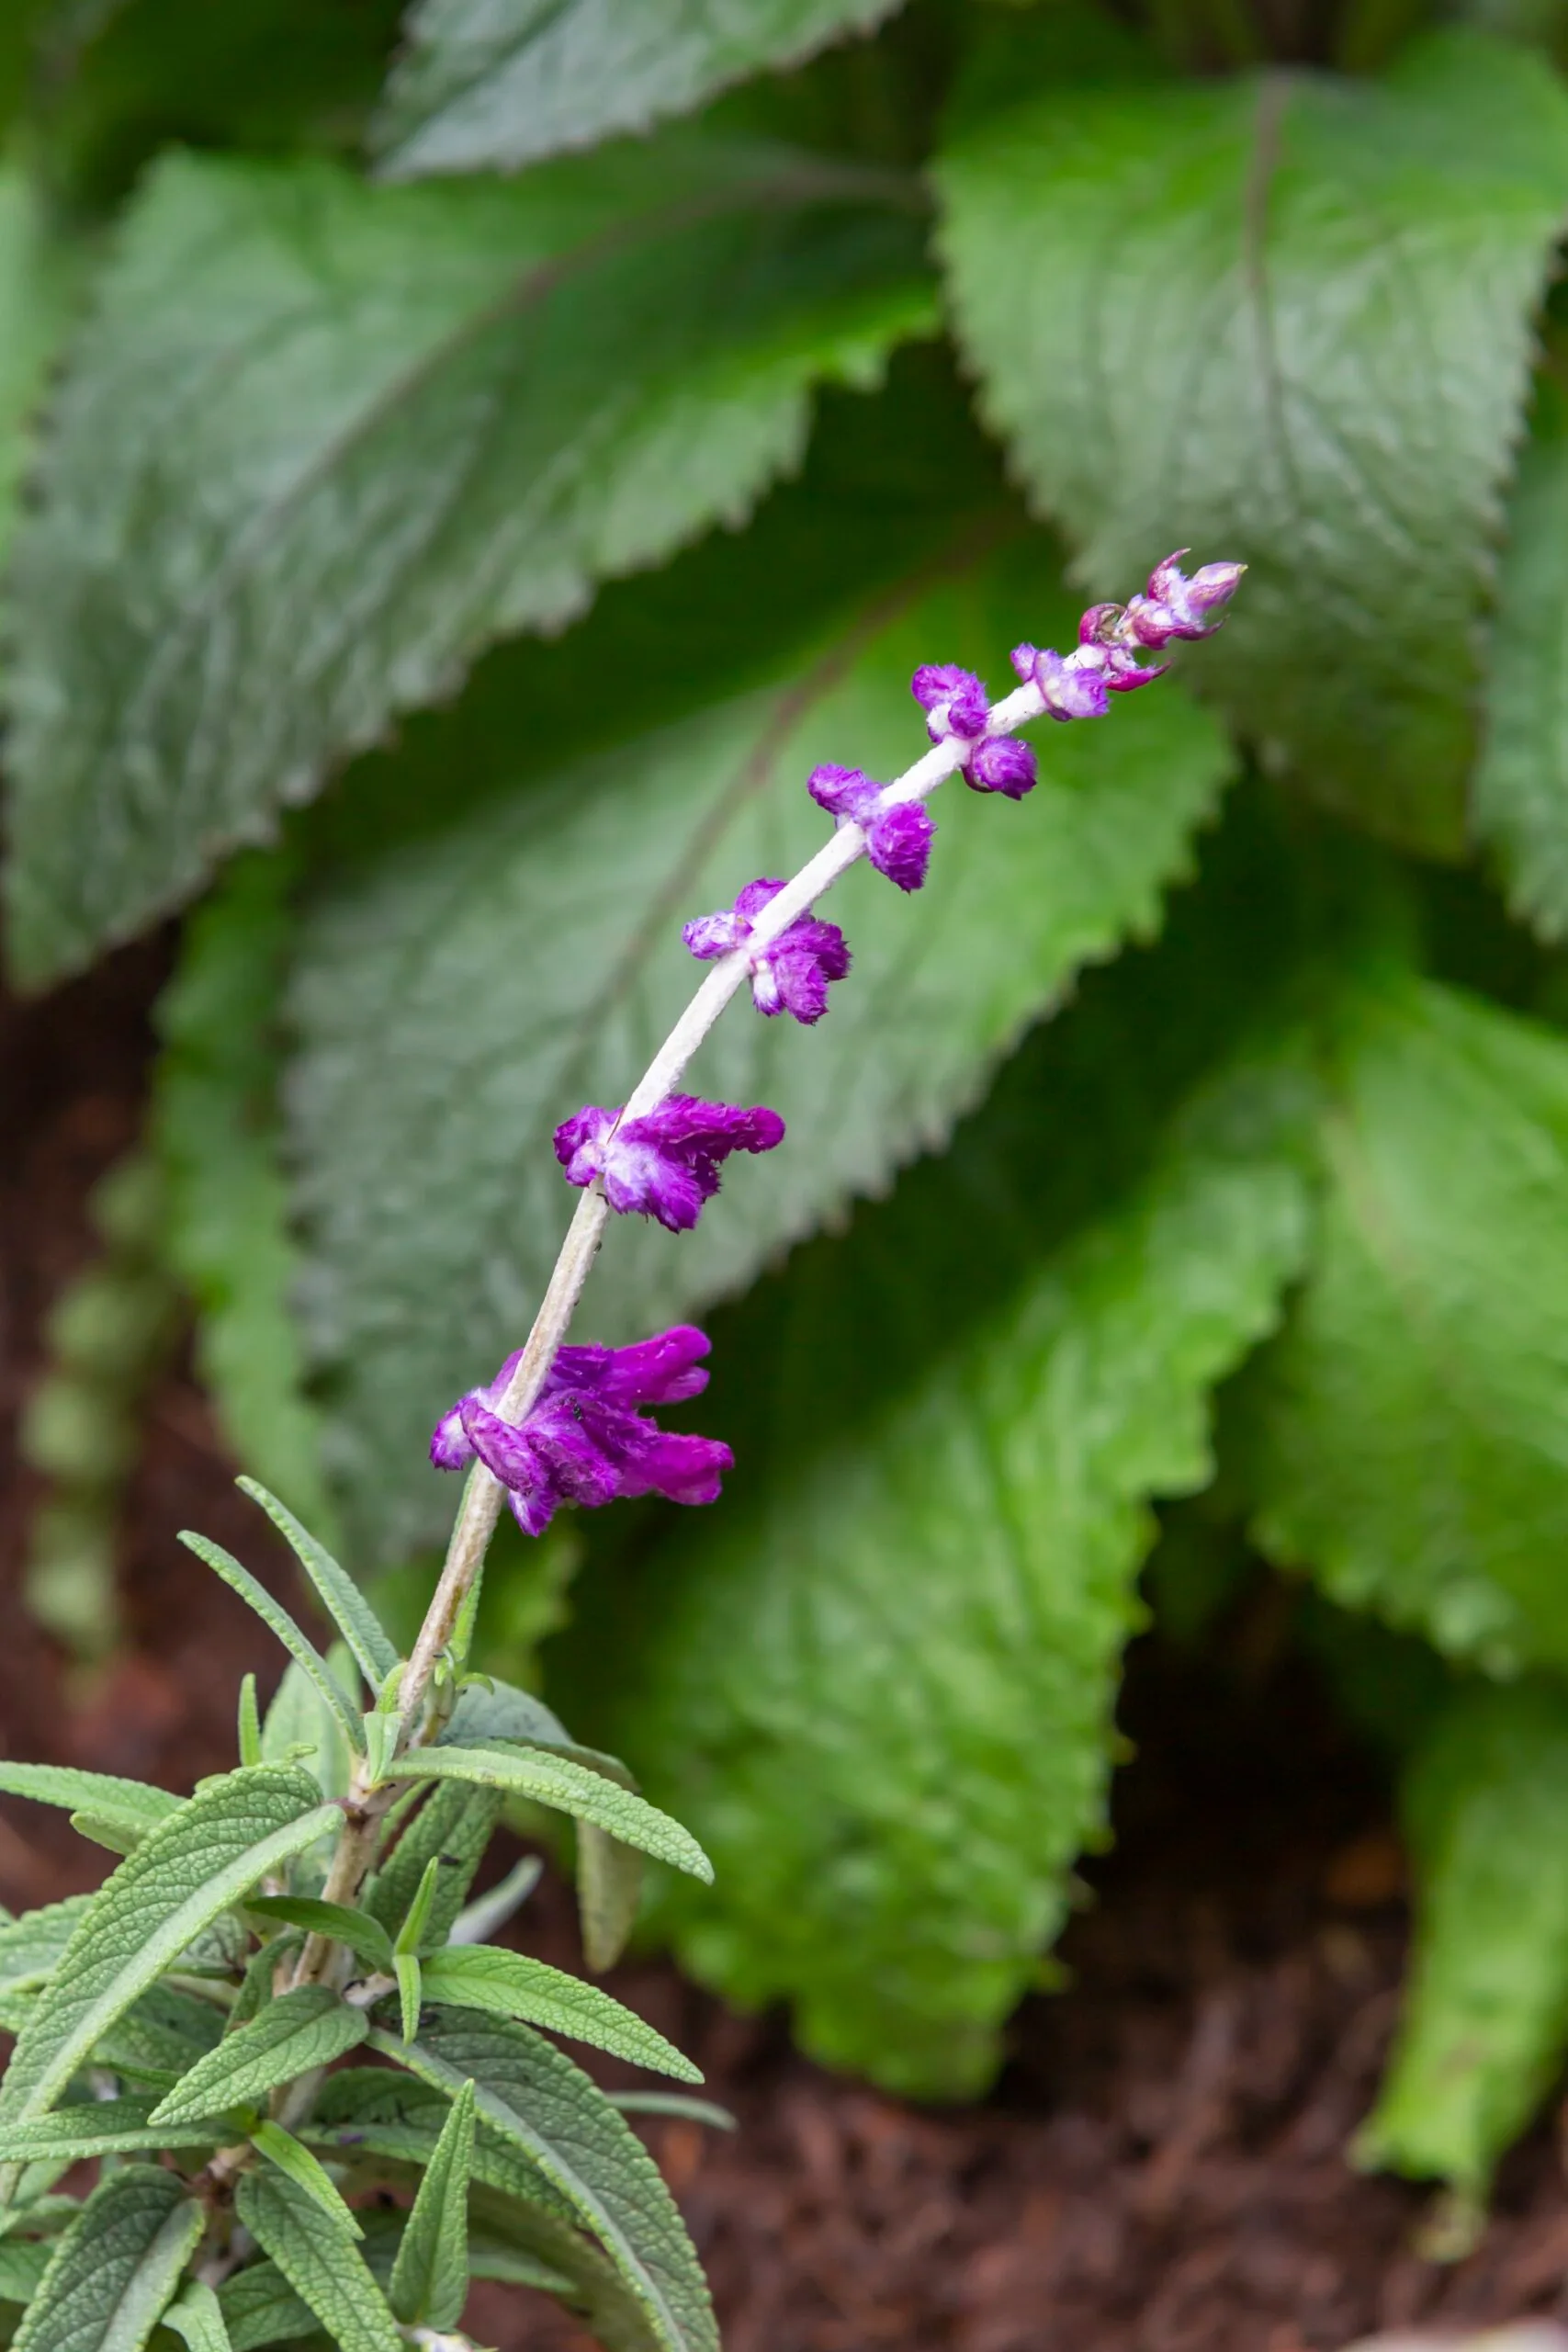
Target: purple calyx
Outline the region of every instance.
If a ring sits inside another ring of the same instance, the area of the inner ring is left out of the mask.
[[[757,1009],[770,1016],[787,1012],[803,1023],[814,1024],[827,1010],[829,984],[847,975],[852,961],[840,928],[805,913],[750,959],[752,996]],[[690,952],[700,960],[716,960],[747,944],[756,918],[785,885],[779,878],[759,877],[740,891],[732,908],[685,923],[681,937]]]
[[[1139,644],[1158,650],[1174,639],[1197,639],[1212,633],[1223,621],[1224,613],[1247,567],[1238,562],[1217,562],[1202,566],[1190,578],[1180,571],[1179,559],[1190,551],[1179,548],[1150,573],[1146,594],[1134,595],[1126,606],[1125,628]]]
[[[717,1499],[722,1475],[733,1465],[730,1449],[718,1441],[663,1431],[641,1408],[684,1400],[703,1391],[709,1376],[698,1361],[710,1351],[709,1339],[694,1327],[676,1327],[626,1348],[569,1345],[558,1350],[537,1399],[520,1424],[507,1423],[496,1411],[523,1351],[510,1355],[491,1385],[468,1392],[436,1424],[429,1453],[436,1468],[459,1471],[478,1458],[507,1489],[513,1513],[525,1534],[541,1535],[562,1503],[594,1509],[615,1499],[658,1494],[678,1503],[696,1505]]]
[[[620,1110],[589,1105],[555,1130],[554,1148],[570,1182],[582,1188],[602,1178],[608,1204],[619,1214],[649,1214],[672,1232],[695,1227],[703,1204],[719,1190],[718,1164],[736,1149],[757,1153],[775,1148],[784,1135],[784,1122],[766,1105],[747,1108],[677,1094],[667,1097],[649,1113],[621,1122]]]
[[[989,717],[989,696],[984,684],[976,675],[953,664],[924,664],[916,670],[911,682],[911,694],[926,713],[927,732],[933,744],[955,738],[970,741],[984,734]]]
[[[816,768],[807,781],[811,797],[840,823],[855,822],[865,830],[867,858],[877,870],[906,892],[920,888],[926,878],[934,824],[920,802],[906,800],[881,807],[883,787],[857,770],[826,763]]]

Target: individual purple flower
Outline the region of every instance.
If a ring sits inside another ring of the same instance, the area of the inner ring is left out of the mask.
[[[559,1349],[536,1403],[518,1426],[502,1420],[496,1410],[523,1351],[510,1356],[490,1386],[470,1391],[438,1421],[430,1444],[431,1460],[438,1469],[463,1470],[477,1457],[507,1489],[513,1513],[526,1534],[540,1535],[563,1502],[593,1508],[617,1498],[658,1493],[680,1504],[703,1504],[717,1498],[722,1474],[733,1465],[729,1448],[717,1441],[664,1431],[638,1408],[674,1403],[701,1393],[709,1376],[698,1364],[711,1345],[705,1334],[692,1327],[675,1327],[630,1347],[578,1346]]]
[[[840,927],[804,913],[750,960],[753,1003],[770,1017],[786,1011],[806,1025],[815,1023],[827,1009],[829,983],[846,976],[852,960]],[[685,923],[681,937],[690,952],[700,960],[716,960],[746,944],[757,917],[785,885],[778,878],[760,877],[740,891],[733,908]]]
[[[1134,595],[1126,609],[1126,630],[1138,643],[1157,650],[1175,639],[1196,639],[1213,632],[1223,617],[1223,607],[1229,603],[1247,567],[1235,561],[1206,564],[1190,578],[1180,571],[1179,559],[1190,551],[1180,548],[1156,568],[1147,580],[1147,595]]]
[[[920,802],[905,800],[879,807],[883,788],[858,770],[826,763],[816,768],[807,781],[812,798],[840,822],[852,821],[865,828],[868,859],[876,869],[906,892],[919,888],[925,882],[934,824]]]
[[[777,1114],[763,1105],[749,1109],[678,1093],[666,1098],[649,1113],[620,1123],[620,1110],[589,1105],[555,1130],[554,1149],[570,1182],[582,1188],[602,1177],[609,1205],[620,1214],[649,1214],[672,1232],[695,1227],[703,1205],[719,1189],[718,1163],[737,1149],[756,1153],[773,1148],[783,1139],[785,1125]]]
[[[1010,659],[1021,682],[1038,686],[1047,715],[1059,722],[1105,716],[1108,710],[1108,682],[1098,648],[1083,649],[1066,658],[1052,649],[1040,650],[1026,642],[1014,649]]]
[[[973,673],[953,664],[925,664],[917,669],[911,682],[911,692],[927,715],[927,731],[933,744],[953,738],[972,740],[983,734],[989,718],[989,697],[984,684]]]
[[[1036,780],[1036,763],[1033,749],[1020,739],[1008,736],[989,737],[978,743],[963,771],[965,782],[976,792],[996,792],[1012,799],[1021,799],[1032,789]]]

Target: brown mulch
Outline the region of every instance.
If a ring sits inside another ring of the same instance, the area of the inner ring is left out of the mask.
[[[615,1989],[695,2055],[740,2126],[733,2137],[667,2121],[648,2134],[708,2263],[731,2352],[1314,2352],[1417,2320],[1447,2327],[1568,2309],[1568,2204],[1552,2127],[1544,2123],[1506,2165],[1492,2224],[1469,2260],[1445,2268],[1417,2251],[1423,2193],[1349,2169],[1344,2145],[1368,2104],[1393,2020],[1404,1935],[1401,1864],[1376,1770],[1345,1739],[1282,1639],[1278,1600],[1264,1595],[1205,1665],[1139,1644],[1122,1713],[1141,1752],[1118,1781],[1118,1842],[1064,1942],[1072,1989],[1024,2004],[998,2093],[978,2109],[925,2112],[818,2070],[792,2052],[781,2019],[735,2017],[657,1962],[618,1971]],[[287,1593],[288,1564],[265,1545],[189,1373],[176,1368],[154,1397],[120,1538],[127,1647],[90,1687],[79,1686],[18,1603],[19,1564],[35,1482],[12,1464],[0,1492],[0,1749],[188,1784],[231,1761],[235,1683],[245,1668],[277,1673],[265,1633],[172,1541],[193,1522],[243,1553]],[[39,1005],[0,1008],[0,1437],[6,1444],[37,1363],[39,1314],[90,1248],[86,1189],[135,1136],[148,1050],[147,1010],[167,952],[153,943]],[[20,1905],[93,1881],[100,1858],[41,1809],[8,1803],[0,1820],[0,1897]],[[478,2290],[468,2324],[505,2352],[577,2352],[583,2339],[552,2307],[524,2292]],[[528,1918],[551,1956],[570,1961],[570,1899],[551,1885]]]

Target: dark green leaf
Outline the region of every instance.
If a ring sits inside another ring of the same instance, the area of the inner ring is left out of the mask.
[[[221,1546],[189,1530],[180,1532],[179,1540],[252,1607],[315,1685],[318,1692],[336,1718],[344,1737],[354,1747],[363,1747],[364,1735],[360,1718],[328,1664],[316,1650],[289,1614],[250,1571]]]
[[[1560,942],[1568,931],[1568,703],[1562,688],[1568,657],[1568,401],[1554,378],[1546,377],[1539,389],[1533,434],[1522,455],[1509,505],[1509,522],[1493,624],[1483,741],[1473,787],[1475,829],[1496,854],[1513,910],[1548,941]]]
[[[1334,1600],[1427,1634],[1444,1649],[1503,1670],[1524,1660],[1568,1665],[1568,1492],[1561,1469],[1568,1450],[1568,1041],[1482,1001],[1393,974],[1353,1001],[1329,1055],[1330,1103],[1322,1136],[1330,1189],[1314,1268],[1282,1336],[1242,1396],[1235,1452],[1257,1504],[1256,1533],[1281,1564],[1312,1568]]]
[[[402,2352],[401,2341],[384,2297],[359,2252],[337,2221],[291,2178],[271,2168],[243,2176],[236,2192],[238,2216],[342,2352]],[[243,2352],[237,2331],[231,2327],[236,2352]]]
[[[468,2198],[475,2133],[474,2085],[469,2081],[457,2093],[431,2157],[400,2241],[388,2295],[396,2317],[405,2324],[422,2323],[437,2329],[454,2327],[461,2317],[468,2290]]]
[[[432,1858],[439,1857],[443,1866],[426,1928],[434,1943],[444,1941],[460,1910],[500,1815],[502,1802],[499,1792],[462,1782],[438,1788],[404,1830],[388,1860],[378,1871],[366,1896],[366,1908],[392,1937],[400,1929]]]
[[[441,1732],[437,1744],[468,1746],[500,1739],[547,1747],[570,1746],[569,1734],[553,1712],[538,1696],[490,1678],[463,1688],[452,1714]]]
[[[0,164],[0,554],[9,546],[17,497],[30,449],[33,424],[50,368],[83,284],[85,249],[70,245],[51,226],[44,196],[18,165]]]
[[[372,1969],[390,1973],[393,1948],[384,1928],[367,1914],[342,1905],[311,1898],[263,1896],[252,1898],[245,1907],[266,1917],[281,1919],[311,1932],[338,1939]]]
[[[419,2042],[410,2048],[378,2034],[376,2047],[454,2096],[470,2077],[476,2085],[477,2113],[513,2141],[562,2193],[601,2243],[640,2302],[666,2352],[711,2352],[717,2340],[705,2279],[668,2189],[646,2152],[597,2087],[572,2063],[525,2026],[461,2010],[434,2011]]]
[[[92,2050],[95,2063],[154,2088],[167,2088],[218,2041],[224,2023],[223,2010],[164,1984],[154,1984],[98,2038]]]
[[[680,1824],[631,1792],[557,1752],[496,1744],[484,1747],[434,1748],[406,1753],[389,1769],[389,1779],[444,1779],[496,1789],[595,1823],[625,1842],[709,1883],[712,1868],[698,1844]]]
[[[987,109],[961,134],[941,168],[946,251],[960,337],[984,380],[984,400],[1042,504],[1072,531],[1095,593],[1122,597],[1173,544],[1252,565],[1204,674],[1249,733],[1376,828],[1451,854],[1461,847],[1475,675],[1473,633],[1526,384],[1534,312],[1568,204],[1568,95],[1542,59],[1472,35],[1447,34],[1413,46],[1382,83],[1299,73],[1166,85],[1058,79],[1048,93],[1008,114]]]
[[[1302,1092],[1293,1051],[1268,1046],[1209,1089],[1116,1180],[1097,1173],[1096,1154],[1117,1129],[1138,1136],[1142,1074],[1118,1027],[1137,1000],[1075,1033],[1100,1092],[1074,1092],[1042,1039],[942,1162],[914,1172],[886,1209],[862,1217],[849,1244],[819,1244],[730,1341],[750,1397],[749,1487],[641,1561],[636,1580],[602,1598],[636,1675],[598,1677],[610,1733],[701,1826],[716,1854],[716,1889],[696,1905],[670,1887],[660,1906],[690,1969],[748,2007],[791,1996],[801,2038],[817,2055],[917,2095],[971,2096],[995,2068],[998,2029],[1064,1918],[1070,1863],[1102,1826],[1120,1650],[1138,1614],[1134,1576],[1155,1532],[1149,1498],[1196,1489],[1211,1475],[1206,1393],[1269,1327],[1307,1242]]]
[[[321,160],[284,165],[167,155],[141,184],[57,407],[39,506],[18,536],[14,567],[10,939],[17,968],[38,980],[69,968],[195,891],[224,850],[268,835],[279,807],[310,797],[335,756],[378,740],[396,711],[447,693],[479,649],[500,633],[557,626],[586,605],[595,581],[651,563],[714,520],[735,521],[801,452],[817,380],[874,381],[890,344],[935,322],[907,190],[806,155],[682,139],[547,166],[524,180],[378,189]]]
[[[449,2102],[443,2092],[403,2073],[382,2069],[347,2069],[332,2075],[322,2088],[306,2133],[315,2146],[346,2160],[371,2155],[422,2170],[428,2163],[446,2117]],[[558,2218],[570,2221],[574,2209],[512,2142],[480,2118],[478,2124],[472,2161],[473,2179],[507,2197],[540,2206]]]
[[[296,2292],[275,2263],[265,2259],[230,2275],[217,2291],[233,2352],[259,2352],[259,2347],[310,2335],[317,2330],[314,2311]]]
[[[750,74],[798,62],[846,31],[865,31],[896,9],[900,0],[754,0],[739,10],[700,0],[419,0],[411,13],[409,46],[392,75],[375,135],[392,176],[516,167],[563,150],[590,145],[611,131],[642,130]]]
[[[330,1510],[321,1469],[320,1416],[303,1392],[304,1367],[299,1331],[288,1306],[298,1271],[277,1145],[276,1074],[281,1053],[276,1016],[278,984],[292,930],[287,860],[257,854],[241,858],[185,928],[176,972],[158,1001],[155,1017],[162,1042],[152,1111],[152,1136],[167,1191],[166,1250],[171,1263],[198,1308],[197,1369],[217,1407],[231,1453],[290,1498],[312,1525],[329,1526]]]
[[[306,929],[295,1007],[304,1044],[293,1087],[311,1265],[306,1312],[334,1398],[334,1441],[367,1544],[399,1551],[435,1533],[452,1502],[424,1464],[429,1426],[454,1396],[489,1373],[527,1326],[571,1208],[548,1142],[554,1125],[585,1101],[619,1102],[692,991],[697,970],[678,942],[680,920],[726,903],[753,876],[790,874],[827,835],[803,779],[824,758],[889,776],[920,755],[924,739],[908,682],[919,660],[964,660],[996,676],[1011,643],[1071,629],[1052,543],[1032,534],[982,560],[916,571],[811,664],[793,663],[785,681],[578,766],[378,865],[325,899]],[[593,1280],[594,1336],[629,1339],[748,1279],[765,1257],[941,1138],[1022,1028],[1059,996],[1077,967],[1158,925],[1162,892],[1223,786],[1231,761],[1218,732],[1169,681],[1092,727],[1050,729],[1039,747],[1043,779],[1021,808],[975,799],[955,784],[939,797],[931,879],[914,904],[863,865],[823,908],[845,927],[856,970],[814,1033],[734,1006],[703,1049],[703,1090],[732,1102],[773,1103],[790,1123],[789,1148],[757,1161],[679,1251],[626,1219]]]
[[[177,2301],[167,2308],[163,2316],[163,2324],[175,2333],[186,2346],[188,2352],[234,2352],[219,2301],[212,2288],[194,2279],[186,2286]]]
[[[1474,1689],[1457,1698],[1411,1763],[1403,1804],[1416,1873],[1416,1943],[1400,2030],[1380,2098],[1356,2145],[1359,2162],[1419,2177],[1437,2177],[1483,2198],[1495,2163],[1545,2096],[1568,2044],[1568,1852],[1561,1830],[1568,1798],[1568,1721],[1561,1688],[1526,1683],[1504,1689]]]
[[[188,2072],[155,2111],[156,2121],[169,2127],[260,2102],[267,2093],[316,2068],[327,2065],[364,2041],[367,2028],[364,2013],[324,1986],[309,1985],[283,1994],[266,2006],[256,2018],[229,2034]]]
[[[163,2169],[136,2165],[113,2174],[100,2185],[58,2243],[39,2289],[12,2341],[15,2352],[141,2352],[202,2232],[204,2213],[175,2175]]]
[[[701,2070],[639,2017],[600,1989],[530,1956],[493,1946],[449,1946],[428,1955],[424,1962],[424,1998],[507,2017],[587,2042],[633,2063],[694,2083],[703,2080]]]
[[[0,2125],[23,2121],[47,2111],[100,2039],[178,1956],[205,1925],[341,1819],[335,1807],[320,1804],[316,1785],[299,1770],[264,1767],[240,1770],[209,1782],[169,1818],[153,1828],[137,1852],[119,1866],[93,1897],[51,1981],[18,2039],[0,2089]]]

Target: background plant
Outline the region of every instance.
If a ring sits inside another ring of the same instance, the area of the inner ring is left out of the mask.
[[[422,1463],[428,1425],[528,1324],[562,1223],[548,1134],[581,1100],[621,1101],[689,985],[673,923],[802,860],[820,826],[798,784],[819,759],[903,766],[914,662],[1065,639],[1083,594],[1122,594],[1174,543],[1248,560],[1247,592],[1213,648],[1108,727],[1050,729],[1032,800],[948,833],[919,916],[863,870],[840,892],[857,973],[813,1038],[737,1021],[705,1049],[705,1092],[779,1105],[792,1135],[679,1252],[626,1232],[594,1285],[592,1335],[615,1342],[723,1298],[705,1419],[740,1462],[723,1513],[673,1521],[657,1505],[498,1564],[490,1600],[525,1633],[572,1610],[542,1669],[574,1727],[626,1753],[715,1856],[716,1890],[654,1889],[649,1923],[732,1997],[788,1999],[809,2048],[921,2094],[973,2091],[1063,1915],[1074,1856],[1103,1833],[1118,1659],[1148,1591],[1175,1610],[1259,1555],[1327,1595],[1321,1647],[1350,1692],[1379,1687],[1405,1780],[1422,1915],[1407,2027],[1366,2154],[1480,2193],[1568,2036],[1557,1781],[1568,1623],[1568,1069],[1559,942],[1568,922],[1568,742],[1561,710],[1568,477],[1551,285],[1568,203],[1568,110],[1549,23],[1386,7],[761,5],[710,21],[664,0],[414,10],[260,0],[221,13],[135,1],[17,19],[0,246],[8,481],[9,945],[17,978],[41,986],[187,904],[153,1114],[169,1261],[197,1305],[202,1363],[237,1452],[368,1573],[416,1580],[448,1500]],[[1377,1620],[1415,1645],[1401,1709]]]

